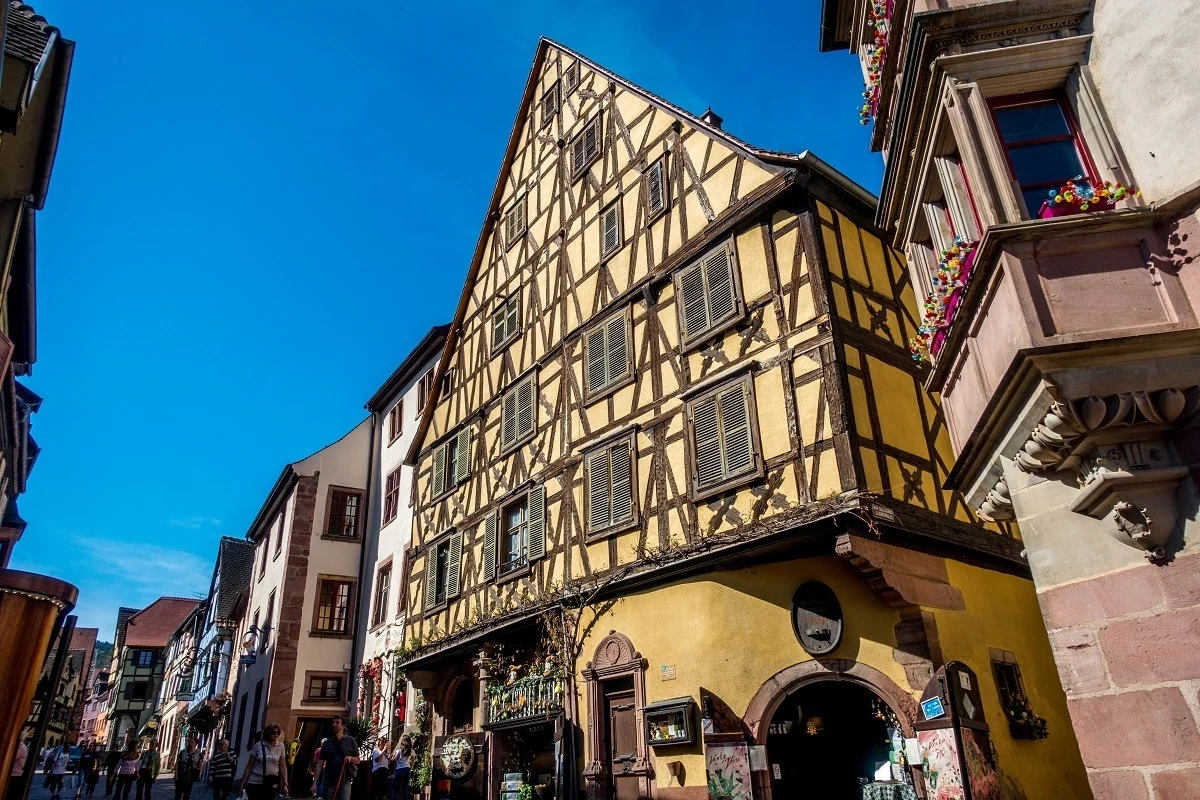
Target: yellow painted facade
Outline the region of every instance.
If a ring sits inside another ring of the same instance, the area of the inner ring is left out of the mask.
[[[915,303],[902,259],[872,230],[873,199],[815,158],[758,150],[558,46],[543,40],[441,364],[415,452],[418,480],[413,542],[404,570],[409,666],[433,682],[435,737],[455,731],[445,685],[479,676],[476,656],[567,588],[599,586],[615,601],[591,635],[620,631],[648,660],[644,701],[713,692],[740,716],[775,673],[808,661],[789,623],[793,591],[810,576],[833,587],[845,612],[846,636],[834,656],[867,666],[908,698],[919,698],[923,688],[896,650],[901,612],[924,620],[928,669],[958,658],[977,671],[1002,771],[1030,798],[1070,797],[1086,782],[1015,531],[981,522],[956,493],[942,489],[951,459],[944,419],[904,348],[915,329]],[[698,478],[698,436],[688,403],[746,379],[754,465],[709,491]],[[729,249],[736,312],[701,336],[687,339],[677,291],[681,274],[723,246]],[[597,531],[586,463],[597,447],[630,441],[632,517]],[[991,677],[990,648],[1016,653],[1035,710],[1049,721],[1051,738],[1034,744],[1011,740]],[[585,347],[595,329],[627,314],[628,375],[600,391],[590,390]],[[530,509],[525,556],[505,575],[505,515],[515,502]],[[522,425],[507,403],[532,376],[529,435],[505,436]],[[685,764],[692,796],[704,781],[700,743],[670,757]],[[567,700],[567,716],[583,731],[590,722],[582,693]],[[661,767],[644,779],[664,798],[681,792]],[[575,145],[598,119],[597,153],[579,160]],[[656,212],[648,179],[663,164],[665,207]],[[587,640],[576,668],[580,688],[597,642]],[[470,729],[486,724],[479,689]],[[856,535],[879,542],[882,550],[855,550]],[[660,683],[657,669],[673,663],[677,679]],[[579,764],[603,760],[585,744]],[[690,577],[664,575],[686,563]],[[511,307],[518,321],[506,334]]]

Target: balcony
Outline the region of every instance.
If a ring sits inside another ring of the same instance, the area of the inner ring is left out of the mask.
[[[485,728],[499,729],[552,720],[563,709],[564,678],[558,675],[526,676],[509,683],[492,682],[488,684],[485,700]]]

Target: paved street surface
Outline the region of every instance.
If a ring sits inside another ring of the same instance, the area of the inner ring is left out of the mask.
[[[174,781],[172,773],[162,773],[153,785],[151,800],[174,800]],[[29,793],[29,800],[50,800],[51,792],[42,787],[43,777],[39,772]],[[195,783],[191,795],[191,800],[212,800],[211,788],[201,783]],[[105,800],[104,793],[104,778],[100,779],[91,800]],[[60,800],[73,800],[75,792],[64,789],[60,796]],[[136,786],[130,789],[130,800],[134,800],[136,796]],[[85,793],[80,800],[88,800]]]

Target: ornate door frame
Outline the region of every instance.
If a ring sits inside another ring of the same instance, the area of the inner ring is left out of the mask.
[[[649,758],[645,732],[644,709],[646,704],[645,675],[645,661],[626,636],[612,630],[597,645],[592,661],[587,662],[582,674],[587,683],[588,722],[585,734],[588,758],[583,771],[586,795],[591,800],[605,800],[605,778],[608,768],[602,752],[605,720],[603,682],[614,679],[630,677],[633,682],[637,744],[637,758],[628,774],[638,776],[640,797],[653,797],[653,771]]]

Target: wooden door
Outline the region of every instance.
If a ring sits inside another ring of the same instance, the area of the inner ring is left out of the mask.
[[[612,800],[636,800],[639,796],[639,777],[631,772],[637,760],[637,746],[636,711],[633,689],[622,686],[615,686],[605,692],[604,702],[607,721],[606,730],[608,779],[608,797]]]

